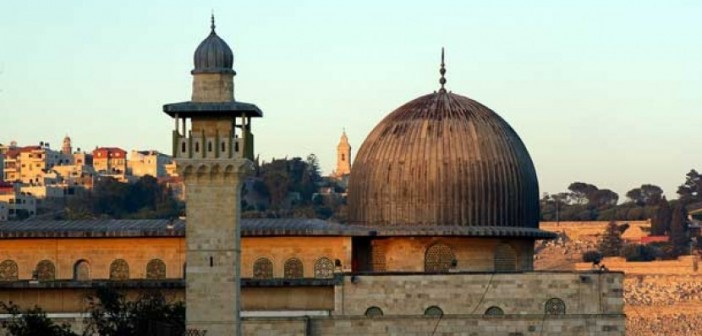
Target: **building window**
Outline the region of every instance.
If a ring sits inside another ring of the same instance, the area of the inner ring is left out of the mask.
[[[425,316],[443,316],[443,310],[437,306],[431,306],[427,308],[424,313]]]
[[[225,142],[222,142],[221,145],[221,152],[225,152],[226,148]]]
[[[153,259],[147,264],[146,273],[146,279],[166,279],[166,265],[162,260],[158,259]]]
[[[293,278],[303,278],[303,263],[299,259],[295,258],[290,258],[285,262],[284,267],[284,278],[290,279]]]
[[[560,299],[556,298],[553,298],[548,300],[545,304],[545,313],[549,315],[564,315],[566,312],[566,307],[564,302]]]
[[[186,143],[184,142],[182,143],[181,144],[181,152],[184,153],[186,152]]]
[[[341,154],[341,161],[345,161],[345,154]]]
[[[273,278],[273,264],[269,259],[265,258],[260,258],[255,261],[253,268],[253,277],[256,279],[268,279]]]
[[[212,142],[210,140],[208,143],[208,152],[212,152],[213,150]]]
[[[500,243],[495,247],[494,256],[494,272],[512,272],[517,270],[516,263],[517,265],[517,259],[515,250],[507,243]]]
[[[199,152],[199,142],[196,142],[195,145],[195,152]]]
[[[90,274],[90,267],[89,263],[85,260],[79,260],[74,266],[74,280],[79,281],[88,281],[91,279]]]
[[[373,306],[371,307],[370,307],[366,310],[365,315],[367,317],[379,317],[384,315],[382,310],[379,307]]]
[[[316,261],[314,268],[314,274],[315,278],[333,278],[334,272],[334,264],[329,258],[323,257]]]
[[[112,262],[110,266],[110,271],[109,276],[110,280],[129,280],[129,267],[127,262],[123,259],[117,259]]]
[[[37,279],[41,281],[48,281],[55,280],[55,275],[56,271],[55,266],[52,261],[46,260],[41,260],[37,265],[36,269],[37,275]]]
[[[504,315],[504,311],[499,307],[495,306],[492,306],[486,310],[484,315],[491,316],[499,316]]]
[[[447,272],[452,266],[455,262],[456,258],[451,248],[446,245],[442,244],[435,244],[428,248],[425,255],[425,272]]]
[[[16,262],[12,260],[4,260],[0,265],[0,281],[11,281],[18,280],[18,267]]]

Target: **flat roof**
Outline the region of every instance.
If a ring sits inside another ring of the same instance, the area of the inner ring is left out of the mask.
[[[300,236],[349,236],[372,237],[417,236],[501,237],[540,239],[549,239],[557,237],[555,233],[534,228],[483,226],[423,226],[409,225],[376,227],[378,226],[349,225],[318,219],[292,218],[262,218],[252,219],[241,219],[241,236],[246,237]],[[108,219],[86,220],[36,220],[30,219],[23,221],[9,221],[0,224],[0,239],[35,238],[117,238],[140,237],[185,237],[185,220],[146,219]]]

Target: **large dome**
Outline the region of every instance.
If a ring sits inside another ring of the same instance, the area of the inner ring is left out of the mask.
[[[516,132],[497,114],[485,106],[468,98],[442,90],[438,92],[420,97],[401,106],[386,117],[373,129],[360,148],[352,168],[348,189],[349,223],[382,226],[425,226],[514,227],[538,228],[539,214],[539,197],[537,175],[528,151]]]

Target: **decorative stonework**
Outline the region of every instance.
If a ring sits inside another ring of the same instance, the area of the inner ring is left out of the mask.
[[[89,263],[85,260],[81,260],[77,262],[76,263],[74,267],[74,280],[79,281],[87,281],[91,280],[90,271],[90,267]]]
[[[295,258],[291,258],[286,261],[284,265],[284,278],[288,279],[303,278],[303,263],[299,259]]]
[[[110,280],[129,280],[129,267],[127,262],[123,259],[114,260],[110,266]]]
[[[147,264],[146,271],[146,279],[166,279],[166,265],[162,260],[158,259],[153,259]]]
[[[240,180],[244,176],[250,174],[254,169],[253,163],[248,160],[229,160],[207,159],[177,159],[177,167],[179,175],[187,182],[195,182],[202,185],[216,184],[220,184],[224,182],[232,182]]]
[[[564,301],[560,299],[556,298],[552,298],[547,301],[545,305],[545,313],[549,315],[564,315],[566,312],[566,307]]]
[[[56,271],[55,266],[52,261],[46,260],[41,260],[37,265],[36,269],[37,275],[37,279],[41,281],[48,281],[55,280],[55,275]]]
[[[451,248],[444,244],[435,244],[428,248],[425,255],[425,272],[446,272],[452,267],[452,263],[456,260],[455,256]]]
[[[443,316],[443,310],[437,306],[431,306],[427,308],[424,313],[425,316]]]
[[[493,306],[486,310],[484,315],[491,316],[500,316],[504,315],[504,311],[499,307]]]
[[[11,281],[18,280],[18,267],[16,262],[12,260],[4,260],[0,265],[0,281]]]
[[[379,317],[384,315],[383,311],[378,307],[373,306],[368,308],[365,313],[365,316],[370,317]]]
[[[273,264],[269,259],[265,258],[260,258],[255,261],[253,268],[253,274],[255,279],[269,279],[273,278]]]
[[[314,266],[314,274],[315,278],[333,278],[334,274],[334,263],[329,259],[324,257],[317,260]]]

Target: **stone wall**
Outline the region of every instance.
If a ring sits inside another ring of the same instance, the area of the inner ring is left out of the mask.
[[[502,242],[508,245],[514,250],[516,258],[516,269],[528,271],[533,269],[533,241],[529,240],[509,239],[472,238],[456,237],[390,237],[388,238],[376,238],[372,242],[374,270],[378,271],[425,272],[425,255],[428,248],[436,244],[442,244],[448,246],[454,254],[458,265],[453,269],[459,271],[486,272],[492,272],[494,268],[495,247]],[[377,269],[378,265],[382,265],[384,269]]]
[[[545,304],[549,299],[556,298],[564,301],[566,314],[623,314],[623,281],[624,277],[622,273],[564,272],[529,272],[527,273],[510,273],[411,275],[406,274],[386,275],[358,275],[346,276],[341,284],[336,286],[334,315],[364,315],[368,308],[374,306],[380,308],[385,315],[421,315],[429,306],[436,306],[442,309],[445,314],[482,314],[489,308],[495,306],[501,308],[505,314],[544,314]]]
[[[175,279],[182,278],[185,261],[185,239],[180,237],[143,238],[136,237],[126,238],[87,238],[73,239],[69,238],[5,239],[0,240],[0,261],[13,260],[18,264],[18,279],[29,280],[40,261],[49,260],[55,265],[56,279],[73,279],[74,265],[81,260],[86,260],[90,266],[91,279],[109,279],[110,263],[118,259],[124,259],[129,266],[130,279],[142,279],[146,277],[146,266],[152,259],[160,259],[166,264],[166,278]],[[242,262],[241,271],[244,278],[253,277],[253,264],[256,259],[263,257],[270,258],[274,265],[273,278],[283,278],[283,263],[288,259],[294,257],[303,261],[304,277],[314,277],[314,262],[323,256],[333,261],[339,258],[344,269],[351,267],[351,237],[243,237],[242,242]]]
[[[490,317],[479,315],[445,315],[440,317],[418,316],[387,316],[370,318],[364,317],[347,317],[282,318],[278,319],[264,318],[244,318],[243,327],[245,336],[305,336],[328,335],[393,335],[416,336],[439,335],[493,336],[525,336],[529,335],[552,336],[570,335],[617,336],[625,334],[624,316],[602,315],[573,315],[557,316],[535,315],[509,315]]]
[[[598,236],[604,232],[610,221],[590,221],[566,222],[563,221],[559,222],[540,222],[540,229],[553,232],[563,232],[572,240],[577,240],[581,239],[581,236],[587,238],[587,237]],[[617,224],[629,223],[629,228],[621,235],[625,240],[638,241],[643,237],[648,236],[648,230],[651,225],[650,221],[617,221]]]
[[[675,260],[661,260],[646,262],[627,262],[625,258],[621,257],[611,257],[603,258],[601,264],[605,265],[609,270],[625,272],[627,276],[632,275],[648,274],[667,275],[689,275],[700,274],[698,267],[699,260],[699,256],[682,256]],[[583,271],[592,270],[592,263],[579,262],[575,264],[576,270]]]

